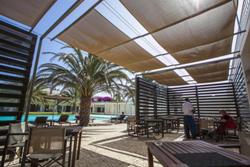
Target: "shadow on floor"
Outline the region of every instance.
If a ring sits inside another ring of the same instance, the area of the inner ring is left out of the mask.
[[[122,135],[114,137],[113,137],[100,140],[92,142],[91,145],[99,144],[100,143],[110,141],[121,138],[126,137],[128,136],[126,135]]]
[[[130,164],[117,160],[101,154],[99,154],[95,152],[89,150],[83,149],[81,149],[80,160],[76,161],[76,166],[79,167],[128,167]]]
[[[105,146],[109,148],[115,149],[132,153],[144,156],[146,157],[147,155],[147,149],[146,142],[155,141],[155,138],[148,138],[144,137],[140,138],[127,136],[127,138],[122,138],[121,140],[117,140],[112,142],[113,141],[103,144],[99,145],[101,146]],[[166,134],[164,138],[160,138],[160,140],[167,141],[172,141],[180,136],[182,134],[177,134],[178,133],[174,134]],[[125,134],[124,136],[126,136]]]
[[[98,129],[90,129],[92,130],[88,129],[84,131],[91,132],[105,132],[103,133],[108,132],[115,132],[115,131],[108,129],[102,129],[104,130]]]

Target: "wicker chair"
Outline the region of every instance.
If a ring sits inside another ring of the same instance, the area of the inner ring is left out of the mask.
[[[19,158],[21,158],[23,153],[23,149],[25,145],[25,142],[29,133],[25,131],[27,130],[26,125],[25,123],[13,123],[15,124],[10,124],[6,138],[4,146],[2,151],[2,155],[1,166],[4,166],[6,155],[18,155]],[[17,147],[18,148],[20,149],[18,153],[17,151]],[[21,163],[21,160],[20,161]]]
[[[55,163],[59,164],[60,166],[64,166],[65,162],[66,146],[66,133],[65,128],[59,127],[55,128],[31,128],[29,141],[27,142],[25,149],[26,147],[25,153],[23,159],[22,165],[23,167],[26,162],[31,162],[31,166],[50,166]]]

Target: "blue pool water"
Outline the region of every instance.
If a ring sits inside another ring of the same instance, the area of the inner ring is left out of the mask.
[[[31,122],[32,122],[37,118],[35,117],[43,116],[47,116],[48,118],[48,120],[52,120],[57,121],[59,119],[60,115],[29,115],[28,117],[28,121]],[[106,121],[112,119],[110,118],[115,116],[113,115],[90,115],[91,120],[92,118],[96,121]],[[14,116],[0,116],[0,121],[11,121],[16,119],[16,117]],[[68,119],[68,121],[74,121],[76,120],[75,115],[70,115]],[[22,117],[22,121],[24,121],[24,117]]]

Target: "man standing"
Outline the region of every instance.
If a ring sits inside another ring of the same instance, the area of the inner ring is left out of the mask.
[[[187,98],[185,98],[185,101],[182,106],[182,110],[184,115],[184,123],[185,137],[188,139],[190,139],[190,132],[191,130],[192,138],[195,139],[196,137],[196,128],[193,116],[193,107],[189,99]]]

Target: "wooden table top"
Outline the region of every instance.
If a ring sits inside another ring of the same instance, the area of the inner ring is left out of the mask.
[[[162,142],[158,141],[154,142],[148,142],[147,144],[148,148],[150,151],[159,161],[164,167],[191,167],[186,164],[177,158],[176,156],[182,154],[205,153],[217,153],[222,156],[238,162],[243,164],[239,166],[248,166],[250,167],[250,158],[240,154],[227,150],[215,145],[202,141],[196,141],[198,140],[194,141],[190,141],[172,142]],[[199,161],[199,159],[194,159],[192,160],[196,161]]]

